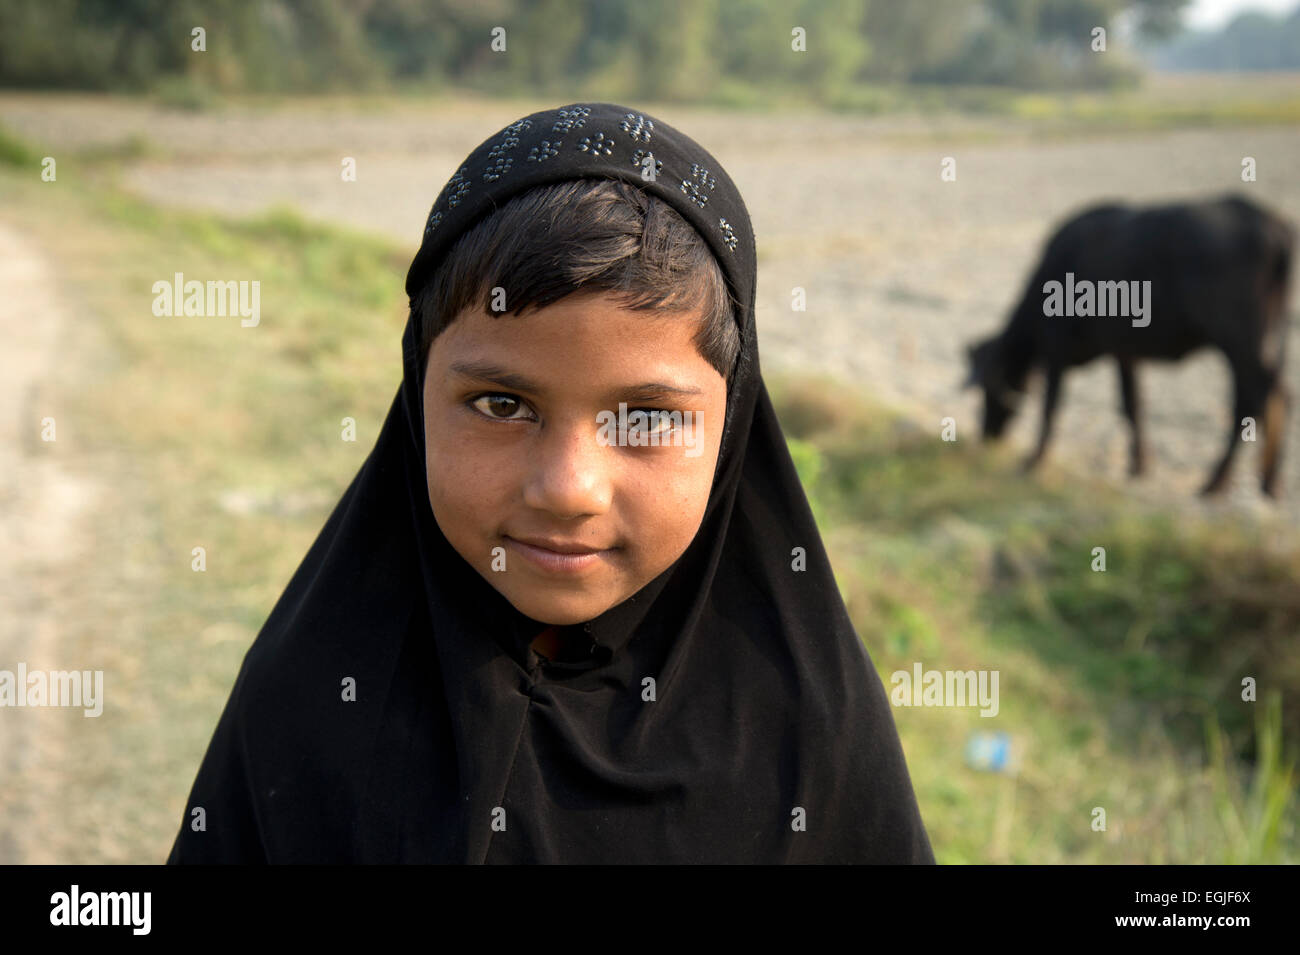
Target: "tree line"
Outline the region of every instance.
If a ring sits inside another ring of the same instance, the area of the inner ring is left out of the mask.
[[[453,86],[500,92],[562,93],[584,84],[616,96],[679,100],[709,99],[720,90],[777,87],[831,99],[857,83],[921,82],[1029,87],[1104,86],[1131,80],[1135,66],[1122,55],[1096,55],[1093,30],[1131,22],[1142,37],[1159,38],[1175,33],[1183,0],[332,0],[9,0],[0,6],[0,86],[144,91],[181,80],[218,91],[318,91]]]

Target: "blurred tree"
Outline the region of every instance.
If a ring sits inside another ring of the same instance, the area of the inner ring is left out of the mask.
[[[1135,70],[1132,62],[1115,48],[1115,27],[1121,15],[1130,14],[1142,35],[1156,36],[1175,28],[1186,0],[984,0],[960,50],[949,60],[916,70],[911,78],[966,83],[982,83],[1034,87],[1099,86],[1131,81]],[[1106,56],[1096,56],[1091,46],[1093,29],[1100,27],[1107,31]]]
[[[793,76],[812,94],[823,101],[831,100],[843,91],[857,75],[867,58],[867,44],[863,42],[863,26],[868,0],[803,0],[798,8],[796,24],[807,29],[808,52],[795,55]]]
[[[1184,35],[1162,46],[1154,47],[1149,56],[1160,68],[1202,70],[1300,70],[1300,7],[1288,16],[1272,16],[1257,11],[1240,14],[1218,31]]]
[[[527,7],[518,17],[521,22],[516,45],[508,60],[511,75],[525,87],[540,92],[561,92],[567,80],[578,74],[579,66],[576,56],[585,26],[582,17],[575,14],[575,5],[569,0],[541,0]]]
[[[1169,34],[1186,0],[764,0],[263,0],[7,0],[0,4],[0,85],[138,89],[180,80],[223,90],[319,90],[364,89],[397,83],[457,84],[502,92],[556,93],[576,88],[601,89],[608,98],[707,99],[721,85],[734,92],[748,85],[833,100],[859,82],[931,81],[1036,86],[1097,85],[1122,80],[1128,67],[1123,56],[1096,57],[1089,48],[1093,27],[1111,28],[1123,14],[1147,37]],[[190,31],[200,25],[207,31],[207,52],[190,50]],[[494,26],[507,29],[507,50],[503,55],[489,46]],[[796,54],[790,46],[793,27],[806,30],[807,51]]]
[[[399,80],[446,76],[446,65],[450,59],[454,31],[447,28],[446,18],[440,4],[426,0],[374,0],[359,9],[368,42],[389,76]]]
[[[716,42],[715,33],[719,15],[719,0],[664,0],[658,3],[631,1],[626,3],[626,32],[621,53],[636,65],[630,95],[650,99],[692,99],[706,92],[717,77]]]
[[[895,0],[871,0],[864,19],[862,37],[869,54],[862,76],[877,80],[901,81],[922,74],[949,60],[959,52],[979,10],[979,0],[932,0],[926,3],[900,3]]]
[[[730,0],[719,9],[719,26],[717,38],[717,56],[720,69],[727,75],[752,82],[790,75],[788,71],[793,65],[787,57],[790,52],[791,30],[795,25],[794,18],[784,7],[766,0]]]

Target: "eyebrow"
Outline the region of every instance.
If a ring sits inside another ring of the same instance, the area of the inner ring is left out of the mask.
[[[490,362],[469,360],[453,362],[450,367],[451,372],[466,378],[488,381],[513,389],[538,395],[545,395],[546,389],[524,376],[508,370]],[[663,382],[646,382],[617,388],[608,398],[629,397],[641,400],[660,398],[696,396],[703,394],[701,389],[681,386]]]

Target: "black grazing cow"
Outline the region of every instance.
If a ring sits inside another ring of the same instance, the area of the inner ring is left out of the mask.
[[[1283,380],[1289,277],[1295,229],[1285,220],[1241,197],[1136,208],[1120,204],[1097,205],[1069,219],[1055,232],[1007,326],[998,335],[968,348],[972,370],[966,386],[981,385],[985,396],[983,430],[985,440],[1000,436],[1024,395],[1030,370],[1040,367],[1045,377],[1043,414],[1037,447],[1024,466],[1029,470],[1040,461],[1048,443],[1064,370],[1109,354],[1116,359],[1124,411],[1132,429],[1130,474],[1142,474],[1146,463],[1134,366],[1143,359],[1176,360],[1205,345],[1219,349],[1229,361],[1234,383],[1234,412],[1225,452],[1203,488],[1204,495],[1223,489],[1246,416],[1261,422],[1264,439],[1261,483],[1264,493],[1275,496],[1282,441],[1290,397]]]

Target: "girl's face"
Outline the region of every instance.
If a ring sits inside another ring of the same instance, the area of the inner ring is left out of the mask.
[[[680,557],[699,529],[711,490],[726,407],[726,382],[691,343],[700,316],[625,310],[604,294],[577,293],[540,310],[496,317],[467,309],[434,340],[429,352],[424,393],[427,486],[433,515],[446,538],[465,560],[524,614],[545,624],[566,625],[588,621],[639,591]],[[632,417],[634,411],[682,411],[681,420]],[[561,556],[556,550],[589,552]],[[657,430],[659,444],[648,443]]]

